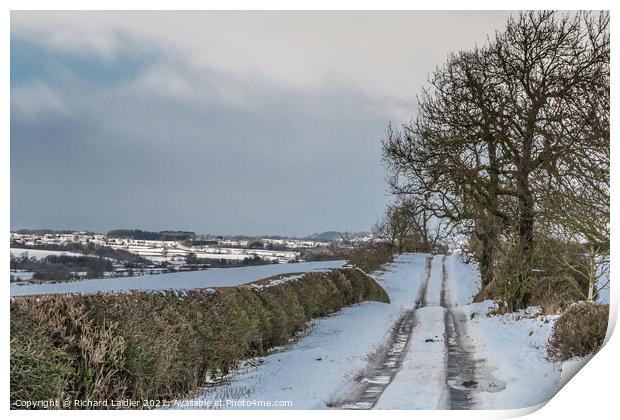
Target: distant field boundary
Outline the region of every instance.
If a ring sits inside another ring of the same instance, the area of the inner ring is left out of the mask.
[[[390,302],[387,294],[373,278],[354,268],[339,268],[329,271],[277,276],[236,287],[191,290],[184,293],[169,291],[86,295],[72,294],[14,297],[11,302],[11,408],[79,408],[77,401],[107,402],[84,408],[126,408],[114,405],[114,401],[131,400],[144,407],[147,400],[167,401],[183,397],[196,391],[213,374],[225,374],[244,359],[264,355],[273,347],[288,344],[312,319],[333,313],[346,306],[368,300]],[[58,405],[33,405],[27,401],[57,401]]]

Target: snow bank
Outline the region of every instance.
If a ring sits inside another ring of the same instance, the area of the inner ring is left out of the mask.
[[[475,345],[475,355],[486,361],[486,366],[493,377],[505,384],[505,389],[498,392],[480,392],[476,394],[478,408],[491,409],[501,409],[524,408],[547,402],[554,396],[559,388],[561,368],[561,364],[548,361],[546,357],[546,347],[556,316],[536,316],[537,308],[504,315],[488,315],[489,311],[496,306],[491,300],[460,307],[469,319],[468,326],[468,336]]]
[[[457,306],[471,303],[474,296],[480,291],[480,276],[478,271],[478,267],[474,264],[466,264],[461,260],[462,256],[459,254],[454,254],[447,257],[446,268],[448,272],[450,288],[450,293],[451,301]]]

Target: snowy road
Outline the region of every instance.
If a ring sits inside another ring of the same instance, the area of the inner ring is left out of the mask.
[[[374,356],[365,372],[344,398],[337,402],[330,404],[334,408],[357,409],[369,409],[374,407],[400,370],[409,351],[409,346],[413,332],[417,322],[416,313],[419,309],[425,307],[427,302],[427,292],[431,274],[432,262],[432,257],[428,257],[426,261],[426,268],[423,280],[419,288],[418,296],[412,308],[406,311],[396,323],[384,349]]]
[[[560,366],[546,360],[545,347],[554,319],[535,315],[532,310],[501,316],[486,316],[493,302],[471,303],[479,288],[479,278],[474,268],[459,261],[457,256],[410,254],[400,256],[382,272],[374,273],[390,297],[391,303],[366,302],[346,308],[333,316],[315,321],[309,333],[290,346],[239,369],[226,383],[206,388],[197,396],[179,402],[176,408],[278,408],[274,405],[259,406],[238,404],[244,401],[291,402],[286,408],[301,409],[349,408],[358,409],[497,409],[530,407],[546,401],[557,392],[560,376]]]
[[[479,362],[473,358],[474,344],[467,341],[465,335],[467,321],[450,296],[451,277],[447,273],[445,256],[428,257],[426,278],[420,287],[420,295],[411,309],[397,322],[395,339],[388,343],[388,351],[378,355],[378,360],[371,361],[376,367],[369,369],[369,374],[363,376],[341,403],[334,405],[339,408],[359,409],[382,408],[449,409],[471,409],[474,404],[474,394],[479,383],[487,382],[476,369]],[[425,383],[424,393],[411,394],[412,382]],[[406,370],[400,375],[401,368]]]

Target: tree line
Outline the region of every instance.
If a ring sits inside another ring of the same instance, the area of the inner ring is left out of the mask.
[[[173,241],[183,241],[192,239],[196,237],[195,232],[185,231],[161,231],[157,232],[153,231],[145,231],[138,229],[115,229],[107,232],[106,236],[110,238],[122,238],[138,240],[150,240]]]

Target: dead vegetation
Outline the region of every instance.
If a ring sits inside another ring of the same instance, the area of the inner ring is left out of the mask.
[[[555,324],[553,332],[548,344],[548,354],[551,359],[558,361],[564,361],[576,356],[581,357],[586,356],[599,350],[604,341],[607,329],[609,316],[609,305],[603,305],[590,302],[580,302],[573,305],[564,312],[558,319]]]
[[[302,278],[273,286],[258,288],[247,285],[230,288],[193,290],[186,293],[170,291],[161,293],[139,292],[120,294],[30,296],[14,298],[11,303],[11,403],[17,400],[107,400],[130,399],[139,401],[152,399],[172,400],[196,391],[209,376],[225,374],[242,359],[264,355],[273,347],[285,344],[313,318],[324,316],[339,310],[343,307],[366,300],[389,301],[386,293],[372,278],[355,269],[337,269],[329,272],[306,273]]]
[[[350,264],[355,266],[367,273],[369,273],[380,269],[383,264],[393,261],[393,249],[389,244],[382,242],[369,242],[367,243],[360,243],[351,249],[349,249],[346,256]]]

